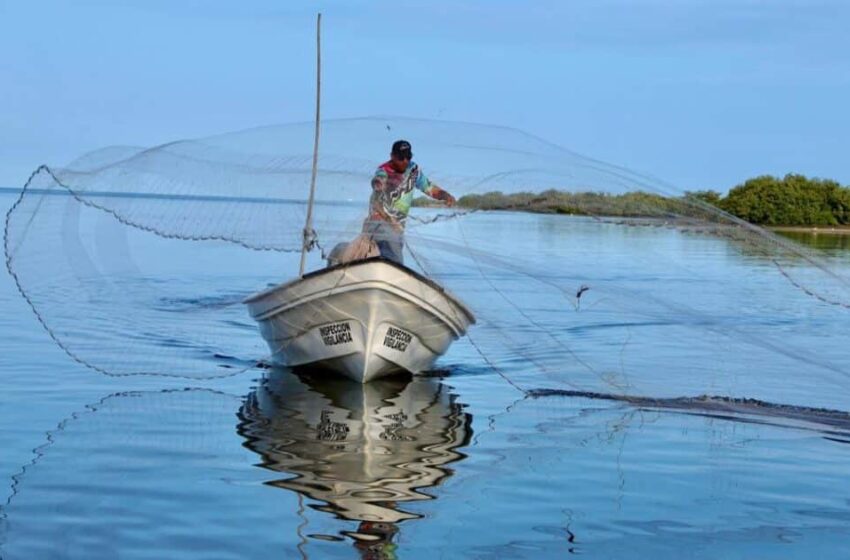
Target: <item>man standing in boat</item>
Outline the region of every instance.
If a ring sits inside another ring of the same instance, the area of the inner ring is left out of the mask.
[[[403,236],[406,219],[413,200],[415,188],[432,198],[441,201],[451,208],[455,203],[455,198],[449,193],[430,181],[412,159],[412,151],[411,144],[404,140],[398,140],[392,146],[390,160],[379,166],[371,182],[373,191],[370,200],[369,216],[364,224],[363,231],[375,241],[382,256],[399,263],[403,263]]]

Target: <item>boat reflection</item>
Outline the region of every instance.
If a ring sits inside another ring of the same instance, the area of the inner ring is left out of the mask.
[[[401,521],[422,516],[403,510],[404,503],[432,499],[423,490],[441,484],[453,471],[448,465],[466,457],[458,450],[469,443],[472,434],[470,414],[466,413],[445,384],[439,379],[418,376],[382,379],[363,384],[340,377],[330,378],[291,373],[287,370],[273,370],[240,409],[238,431],[246,440],[246,447],[259,454],[264,468],[289,475],[268,484],[296,492],[324,504],[314,508],[360,523],[357,532],[347,532],[365,557],[384,557],[394,547],[392,540]]]

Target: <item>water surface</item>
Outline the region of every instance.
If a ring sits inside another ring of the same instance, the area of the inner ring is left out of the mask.
[[[571,256],[557,273],[580,284],[583,269],[594,266],[596,280],[577,314],[568,300],[554,302],[519,275],[500,284],[538,325],[555,324],[556,313],[574,313],[575,324],[553,336],[614,381],[604,384],[553,344],[535,348],[519,330],[528,327],[504,299],[491,294],[493,308],[505,310],[502,330],[475,335],[501,368],[497,373],[467,341],[458,342],[431,376],[391,379],[364,387],[341,380],[260,368],[213,380],[104,376],[74,361],[50,340],[6,274],[0,281],[2,349],[0,353],[0,474],[6,485],[0,552],[3,558],[433,558],[561,557],[576,554],[594,558],[846,558],[850,552],[850,495],[846,482],[850,438],[841,375],[819,374],[762,342],[786,338],[821,360],[846,360],[846,350],[829,342],[846,328],[846,314],[826,307],[781,324],[770,320],[770,308],[787,310],[786,283],[769,265],[718,240],[660,228],[589,227],[578,218],[497,213],[478,217],[465,231],[476,247],[497,247],[543,264],[555,254]],[[257,342],[241,307],[227,303],[278,278],[270,269],[251,268],[234,259],[224,263],[195,248],[163,256],[156,240],[132,237],[133,264],[155,279],[160,271],[182,270],[187,281],[175,290],[158,286],[149,293],[198,321],[234,321],[234,339],[223,348],[189,348],[216,369],[226,355],[248,364]],[[663,309],[641,323],[633,320],[644,307],[623,307],[622,315],[590,298],[606,279],[622,293],[648,285],[664,287]],[[695,351],[718,344],[733,361],[701,364],[668,337],[709,333],[689,346]],[[712,278],[741,278],[730,290],[758,295],[746,313],[734,309]],[[759,334],[758,344],[726,338],[717,326]],[[474,270],[454,270],[459,290],[480,281]],[[715,322],[708,327],[673,317],[686,304],[699,311],[687,317]],[[624,375],[641,398],[623,399],[617,375]],[[710,403],[677,399],[705,392],[731,398]],[[505,381],[500,372],[526,388],[551,389],[527,397]],[[133,356],[103,343],[113,363]],[[846,268],[847,254],[830,249],[833,266]],[[510,359],[510,343],[524,348],[529,359]],[[143,308],[113,310],[150,321]],[[579,389],[602,386],[608,393],[584,394]],[[791,406],[735,400],[743,396]]]

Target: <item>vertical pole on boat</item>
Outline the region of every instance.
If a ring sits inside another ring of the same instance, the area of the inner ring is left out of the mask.
[[[321,82],[321,12],[317,16],[316,39],[317,48],[316,53],[317,57],[316,78],[316,103],[314,144],[310,190],[307,209],[306,223],[303,232],[302,252],[300,263],[299,276],[303,276],[306,262],[306,255],[315,240],[315,235],[312,226],[312,215],[316,180],[317,176],[318,153],[320,130],[320,104]]]

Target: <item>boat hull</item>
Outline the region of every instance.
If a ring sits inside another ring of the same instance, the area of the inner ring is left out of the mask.
[[[289,367],[318,367],[341,373],[356,381],[365,382],[401,371],[416,373],[430,369],[437,358],[446,352],[451,343],[464,334],[475,319],[465,306],[435,283],[396,263],[378,258],[332,267],[309,274],[295,281],[275,287],[250,297],[246,301],[251,316],[258,321],[261,334],[269,345],[274,363]]]

